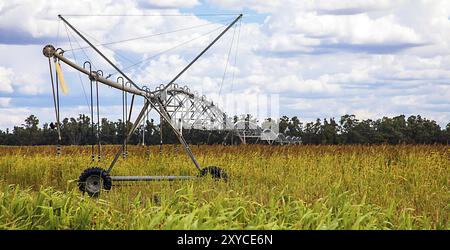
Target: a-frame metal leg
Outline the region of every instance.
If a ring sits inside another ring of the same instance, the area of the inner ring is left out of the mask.
[[[122,153],[126,144],[133,134],[136,129],[139,125],[142,119],[145,115],[150,104],[150,101],[146,100],[146,101],[142,109],[136,119],[126,138],[125,138],[123,143],[119,150],[116,154],[107,171],[107,173],[110,173],[115,164]]]
[[[107,171],[109,173],[111,171],[124,149],[124,147],[136,129],[139,125],[142,119],[145,115],[150,105],[158,112],[161,116],[170,126],[174,132],[180,142],[184,147],[186,152],[197,169],[197,170],[201,171],[200,166],[195,157],[188,144],[181,133],[173,125],[170,119],[170,117],[165,108],[159,109],[155,107],[151,101],[147,100],[135,121],[132,127],[119,150],[116,154]],[[158,102],[159,106],[163,107],[162,103]]]
[[[170,126],[174,132],[180,142],[184,147],[186,152],[191,159],[197,169],[197,170],[201,171],[201,168],[195,157],[188,144],[181,133],[174,126],[171,121],[170,116],[160,101],[158,101],[158,105],[159,105],[164,108],[159,109],[155,107],[155,109],[161,116]]]

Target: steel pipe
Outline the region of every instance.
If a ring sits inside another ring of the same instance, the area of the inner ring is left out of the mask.
[[[192,176],[111,176],[111,179],[114,181],[165,181],[184,180],[188,180],[195,179],[198,177]]]
[[[153,94],[149,94],[145,91],[132,88],[128,86],[122,86],[122,84],[112,81],[101,76],[95,71],[90,72],[90,71],[76,64],[62,55],[61,53],[55,50],[54,46],[50,45],[44,46],[44,55],[48,57],[53,57],[58,59],[62,61],[66,64],[79,71],[96,80],[97,81],[107,85],[111,87],[144,97],[152,97]]]

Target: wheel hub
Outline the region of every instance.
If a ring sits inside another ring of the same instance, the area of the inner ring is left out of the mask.
[[[90,175],[86,180],[86,185],[85,187],[87,192],[90,193],[94,194],[100,192],[100,190],[102,186],[101,181],[101,177],[97,175]]]

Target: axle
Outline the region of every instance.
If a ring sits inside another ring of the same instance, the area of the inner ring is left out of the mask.
[[[167,181],[182,180],[186,180],[195,179],[198,177],[192,176],[111,176],[111,179],[114,181]]]

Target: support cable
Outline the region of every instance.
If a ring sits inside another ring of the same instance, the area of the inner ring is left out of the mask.
[[[57,122],[58,140],[57,151],[58,157],[61,153],[61,130],[60,125],[61,127],[60,120],[60,105],[59,88],[59,79],[56,75],[56,96],[57,112]],[[59,63],[58,61],[57,63]],[[56,69],[54,70],[56,71]],[[56,72],[54,73],[56,74]]]
[[[232,27],[242,16],[242,14],[241,14],[232,22],[206,47],[187,65],[168,83],[164,86],[163,90],[165,90],[170,86],[183,74],[205,53]]]
[[[111,45],[128,42],[159,36],[185,31],[190,30],[197,28],[215,25],[217,24],[221,24],[224,22],[228,22],[232,20],[233,19],[223,19],[225,20],[220,20],[216,22],[192,26],[174,30],[164,32],[156,33],[140,36],[130,38],[126,39],[113,41],[104,43],[101,43],[96,39],[90,35],[85,32],[80,30],[80,32],[90,37],[100,43],[94,45],[97,46],[104,46]],[[86,46],[84,47],[76,48],[73,50],[78,50],[82,49],[91,48],[90,46]]]
[[[167,49],[159,52],[146,58],[135,63],[126,67],[122,68],[122,70],[127,70],[135,67],[146,62],[158,57],[175,49],[185,45],[199,39],[211,34],[212,33],[222,28],[223,27],[219,27],[200,35],[189,40],[187,40],[174,46]],[[119,74],[118,73],[120,72],[116,72],[111,75]]]
[[[235,13],[215,13],[195,14],[185,14],[179,13],[181,14],[64,14],[64,16],[73,17],[199,17],[204,16],[202,17],[213,16],[235,16],[239,14]]]
[[[85,97],[85,101],[87,106],[89,106],[89,102],[88,99],[84,85],[83,80],[82,80],[80,71],[77,70],[77,74],[79,78],[80,84],[82,88],[84,97]],[[69,32],[66,26],[64,26],[66,30],[67,37],[68,37],[69,44],[72,50],[72,55],[74,58],[74,60],[77,64],[77,59],[75,54],[73,50],[73,46],[70,37]]]
[[[163,126],[164,120],[161,114],[160,116],[160,154],[162,154],[163,144]]]
[[[60,118],[60,106],[59,93],[58,82],[57,83],[56,81],[57,90],[56,95],[56,99],[55,100],[55,95],[54,98],[55,108],[57,124],[56,126],[58,135],[57,151],[57,155],[60,156],[61,154],[61,142],[62,138],[61,137]],[[60,25],[61,21],[59,19],[58,21],[57,35],[56,42],[56,47],[58,47],[59,40],[60,36]],[[54,95],[56,94],[54,92],[53,81],[52,82],[52,87],[53,95]],[[56,75],[56,80],[58,81],[58,77]],[[50,57],[49,60],[50,65],[51,65],[50,61]]]
[[[128,92],[125,91],[125,108],[124,106],[125,112],[125,136],[127,135],[128,131],[129,124],[128,123],[128,99],[127,101]],[[124,150],[125,156],[126,158],[128,155],[128,146],[126,143],[125,148],[125,152]],[[126,82],[125,84],[126,86],[128,82]]]
[[[124,91],[125,83],[126,82],[122,81],[122,113],[123,133],[123,142],[124,142],[122,146],[123,149],[122,154],[122,158],[125,159],[126,157],[126,148],[125,139],[127,135],[126,134],[126,126],[127,128],[126,121],[127,121],[126,116],[126,107],[125,100],[126,92]]]
[[[94,148],[95,143],[94,136],[95,136],[94,129],[94,118],[93,99],[93,80],[90,76],[90,99],[91,119],[91,152],[92,162],[96,161],[95,160],[95,153]],[[92,74],[92,71],[90,67],[90,75]]]
[[[77,44],[78,48],[81,48],[81,50],[81,51],[88,60],[88,61],[92,62],[92,67],[94,70],[98,70],[97,69],[95,65],[94,60],[91,60],[91,59],[88,55],[85,49],[82,48],[78,40],[72,32],[68,28],[66,23],[65,25],[66,31],[71,35],[76,44]],[[73,50],[72,53],[74,54]]]
[[[58,15],[59,18],[67,24],[67,26],[68,26],[90,46],[106,61],[116,70],[124,77],[129,81],[131,85],[133,85],[136,89],[141,90],[143,90],[138,86],[121,70],[109,59],[88,40],[72,25],[69,23],[68,23],[66,19],[60,15]]]
[[[102,161],[101,160],[101,146],[100,129],[100,123],[99,106],[99,85],[97,79],[96,81],[96,100],[97,118],[97,135],[98,153],[98,162]]]
[[[146,146],[146,149],[147,159],[150,159],[150,150],[149,143],[150,145],[149,141]],[[147,126],[147,124],[149,121],[148,116],[149,118],[149,108],[147,111],[146,117],[146,121],[144,129],[145,130]],[[147,135],[147,137],[149,137],[153,134],[149,131],[150,135]],[[145,140],[145,137],[144,138]]]
[[[236,47],[235,48],[235,52],[234,63],[233,67],[236,68],[237,63],[238,51],[240,39],[240,32],[242,23],[240,19],[240,21],[238,31]],[[233,86],[235,78],[235,70],[233,70],[232,75],[232,79],[230,89],[230,94],[234,93],[233,92]]]
[[[220,101],[221,93],[222,89],[225,78],[227,72],[228,66],[230,60],[230,56],[234,42],[236,30],[236,25],[233,30],[233,34],[231,43],[229,48],[225,65],[225,67],[222,78],[221,84],[220,84],[218,96],[218,97]]]
[[[134,63],[134,61],[133,61],[127,57],[120,53],[116,51],[115,51],[108,46],[103,44],[99,44],[99,46],[102,46],[113,51],[119,57],[131,63]],[[86,36],[91,38],[91,39],[96,41],[99,42],[99,41],[92,36],[84,32],[80,31],[80,33],[84,34]],[[92,48],[89,46],[86,46],[84,47],[77,48],[82,50]],[[97,44],[96,46],[98,46]]]
[[[54,103],[55,115],[57,126],[58,140],[58,144],[59,146],[61,139],[61,135],[59,127],[59,111],[57,97],[55,91],[54,81],[51,63],[51,59],[49,58],[48,57],[49,64],[50,78],[51,76],[52,91],[53,99]],[[59,156],[59,153],[58,146],[57,147],[57,153]],[[57,82],[56,84],[58,84]],[[57,80],[57,77],[56,78]]]

